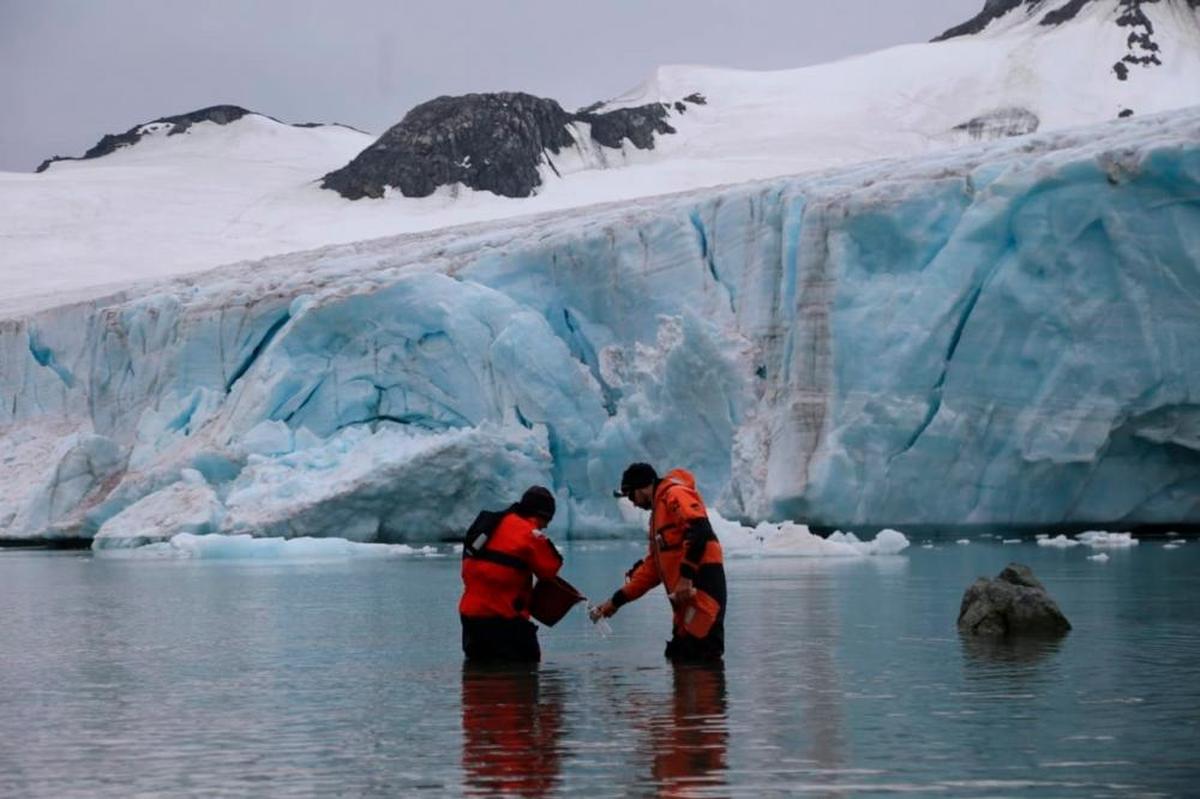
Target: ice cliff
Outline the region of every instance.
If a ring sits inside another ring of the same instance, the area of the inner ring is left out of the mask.
[[[481,506],[502,504],[534,481],[554,486],[562,509],[551,530],[578,535],[629,533],[609,492],[631,459],[692,468],[707,499],[729,519],[792,519],[847,529],[972,524],[1059,526],[1200,522],[1200,108],[853,168],[273,257],[0,320],[0,528],[6,538],[94,537],[119,545],[205,532],[340,536],[359,541],[412,542],[456,534]]]

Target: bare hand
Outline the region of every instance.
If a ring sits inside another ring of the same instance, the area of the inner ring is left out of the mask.
[[[617,612],[617,608],[610,599],[598,605],[592,607],[589,611],[589,617],[592,622],[596,622],[601,618],[607,618],[612,616]]]

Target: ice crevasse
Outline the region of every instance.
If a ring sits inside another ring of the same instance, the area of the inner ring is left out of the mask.
[[[532,482],[552,486],[561,507],[551,532],[574,536],[630,534],[635,527],[610,498],[623,466],[634,460],[691,468],[705,497],[724,517],[748,522],[794,520],[849,529],[916,526],[1200,523],[1200,108],[1181,112],[833,171],[283,255],[51,308],[10,311],[0,323],[0,534],[11,539],[77,538],[146,543],[208,532],[396,543],[434,540],[460,532],[480,507],[503,505]]]

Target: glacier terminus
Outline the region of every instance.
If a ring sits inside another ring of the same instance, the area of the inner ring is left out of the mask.
[[[631,460],[690,464],[709,503],[730,520],[795,520],[844,530],[985,524],[1003,528],[1200,524],[1200,110],[1192,109],[782,178],[348,244],[235,264],[203,275],[129,285],[60,304],[7,308],[0,326],[1,529],[9,540],[96,539],[96,546],[126,546],[188,533],[324,536],[391,543],[437,540],[463,530],[478,507],[503,502],[514,485],[545,483],[557,493],[559,534],[619,536],[636,530],[610,499],[621,468]]]

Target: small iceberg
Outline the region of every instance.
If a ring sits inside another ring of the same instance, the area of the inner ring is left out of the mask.
[[[725,552],[733,556],[745,557],[764,556],[820,557],[855,557],[898,554],[910,545],[909,539],[899,531],[887,529],[880,531],[873,539],[864,541],[852,533],[837,531],[826,538],[813,534],[806,525],[794,522],[769,523],[763,522],[752,528],[725,519],[710,509],[710,519]]]
[[[1127,548],[1138,545],[1138,540],[1134,538],[1131,533],[1113,533],[1098,531],[1080,533],[1077,537],[1083,544],[1093,548]]]
[[[1039,536],[1037,540],[1037,546],[1061,548],[1065,549],[1082,545],[1082,542],[1060,534],[1052,538]]]
[[[1037,542],[1039,546],[1065,548],[1080,546],[1086,546],[1093,549],[1122,549],[1136,546],[1140,543],[1129,532],[1117,533],[1098,531],[1088,531],[1071,538],[1061,534],[1052,538],[1038,537]]]
[[[97,557],[131,559],[188,559],[299,561],[334,560],[411,556],[432,557],[440,555],[434,546],[413,547],[402,544],[359,543],[342,538],[259,538],[248,535],[227,535],[219,534],[199,535],[181,532],[166,541],[128,548],[107,548],[94,551]]]

